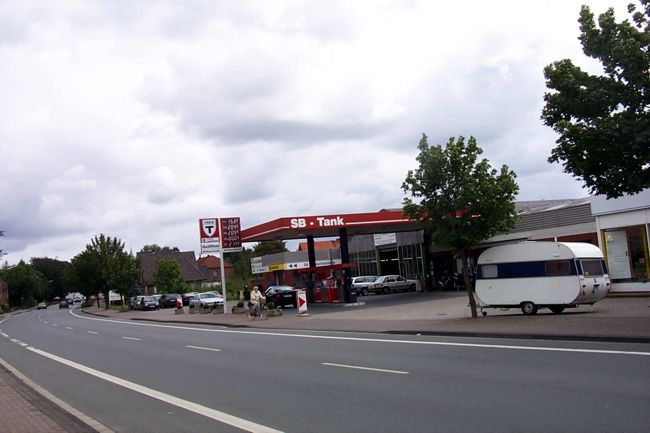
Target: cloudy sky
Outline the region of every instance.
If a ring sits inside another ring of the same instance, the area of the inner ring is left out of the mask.
[[[518,175],[520,201],[587,197],[581,183],[546,161],[557,137],[540,119],[544,90],[543,66],[567,57],[587,70],[598,72],[599,63],[582,55],[577,19],[581,4],[588,3],[596,15],[615,5],[618,21],[626,17],[625,2],[580,0],[514,1],[278,1],[204,0],[55,1],[7,0],[0,9],[0,228],[5,234],[0,243],[9,264],[39,256],[69,260],[100,232],[122,240],[133,253],[152,243],[199,252],[198,218],[240,215],[244,228],[284,216],[366,212],[401,206],[404,195],[401,185],[408,170],[416,167],[417,142],[425,132],[431,144],[445,144],[451,136],[475,136],[494,167],[508,164]]]

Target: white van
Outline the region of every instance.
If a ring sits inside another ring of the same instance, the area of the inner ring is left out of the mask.
[[[520,308],[525,315],[537,314],[538,308],[548,308],[554,313],[559,314],[566,308],[573,308],[580,304],[593,304],[606,296],[610,288],[610,281],[603,255],[599,247],[586,243],[552,242],[523,242],[515,244],[497,246],[484,251],[479,257],[477,264],[475,294],[483,315],[487,314],[483,308]]]

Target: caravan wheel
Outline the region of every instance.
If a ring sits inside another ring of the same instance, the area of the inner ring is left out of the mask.
[[[521,304],[521,309],[524,315],[534,315],[537,313],[538,307],[532,302],[525,302]]]

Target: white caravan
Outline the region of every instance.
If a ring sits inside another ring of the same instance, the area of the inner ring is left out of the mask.
[[[566,308],[575,307],[579,304],[593,304],[606,296],[610,288],[610,280],[602,252],[598,247],[587,243],[551,242],[524,242],[520,243],[498,246],[485,250],[479,257],[477,264],[475,294],[483,315],[487,314],[483,308],[520,308],[525,315],[532,315],[537,313],[538,308],[548,308],[554,313],[559,314]]]

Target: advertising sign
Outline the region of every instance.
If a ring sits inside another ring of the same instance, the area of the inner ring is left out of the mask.
[[[239,217],[228,217],[226,218],[220,218],[220,224],[222,245],[224,253],[231,252],[238,252],[242,251],[241,232],[241,225]]]
[[[218,218],[206,218],[199,220],[201,253],[208,253],[213,252],[218,254],[221,250],[221,245],[218,233]]]

